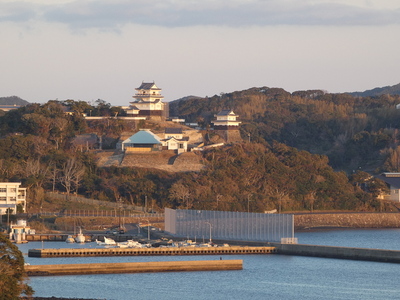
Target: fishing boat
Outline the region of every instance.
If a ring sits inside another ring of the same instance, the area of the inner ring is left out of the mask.
[[[75,242],[80,243],[85,243],[85,237],[82,233],[81,227],[79,227],[79,232],[75,238]]]

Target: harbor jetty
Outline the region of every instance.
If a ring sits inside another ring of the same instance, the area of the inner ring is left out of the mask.
[[[210,261],[175,261],[153,262],[118,263],[110,263],[72,264],[42,265],[30,265],[25,267],[28,276],[43,276],[66,275],[102,274],[131,273],[160,272],[194,271],[216,271],[239,270],[243,269],[243,260],[212,260]]]
[[[28,257],[44,257],[48,258],[55,257],[75,257],[98,256],[165,256],[188,255],[231,255],[254,254],[268,254],[277,252],[275,247],[255,247],[233,246],[226,247],[170,247],[148,248],[104,248],[100,249],[96,248],[89,248],[75,249],[71,248],[61,249],[28,249]]]
[[[275,246],[276,250],[274,253],[285,255],[305,256],[327,258],[346,259],[355,260],[372,261],[381,262],[400,263],[400,250],[394,250],[376,249],[364,248],[343,247],[333,246],[310,245],[302,244],[289,244],[271,243],[271,246]]]

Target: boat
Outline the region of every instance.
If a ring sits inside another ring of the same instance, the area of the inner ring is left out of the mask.
[[[82,233],[81,227],[80,229],[79,227],[79,232],[75,238],[75,241],[78,243],[85,243],[85,237]]]
[[[115,246],[117,244],[114,240],[110,238],[104,237],[104,242],[96,240],[97,245],[101,245],[110,246],[110,245]]]
[[[72,235],[68,235],[67,240],[66,238],[66,243],[74,243],[75,241]]]
[[[141,248],[143,247],[142,244],[136,241],[131,240],[127,240],[126,242],[117,243],[117,247],[124,248]]]

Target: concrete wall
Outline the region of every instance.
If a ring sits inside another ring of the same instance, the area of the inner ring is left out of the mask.
[[[316,257],[333,258],[359,260],[385,262],[400,263],[400,251],[392,250],[373,249],[365,248],[338,247],[332,246],[309,245],[299,244],[284,244],[270,243],[277,248],[277,254],[291,255],[306,256]]]
[[[29,249],[28,254],[29,257],[45,257],[49,258],[62,257],[77,257],[100,256],[157,256],[198,255],[232,255],[255,254],[267,254],[276,252],[276,247],[247,247],[229,246],[227,247],[174,247],[140,248],[80,248],[52,249]]]

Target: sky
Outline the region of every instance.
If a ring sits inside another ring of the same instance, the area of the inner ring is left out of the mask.
[[[291,93],[298,90],[321,89],[333,93],[361,91],[400,83],[400,0],[25,0],[0,0],[0,97],[16,95],[30,102],[44,103],[50,100],[81,100],[91,102],[100,98],[114,105],[128,105],[141,82],[155,82],[162,90],[165,102],[191,95],[205,97],[257,87],[282,88]]]

